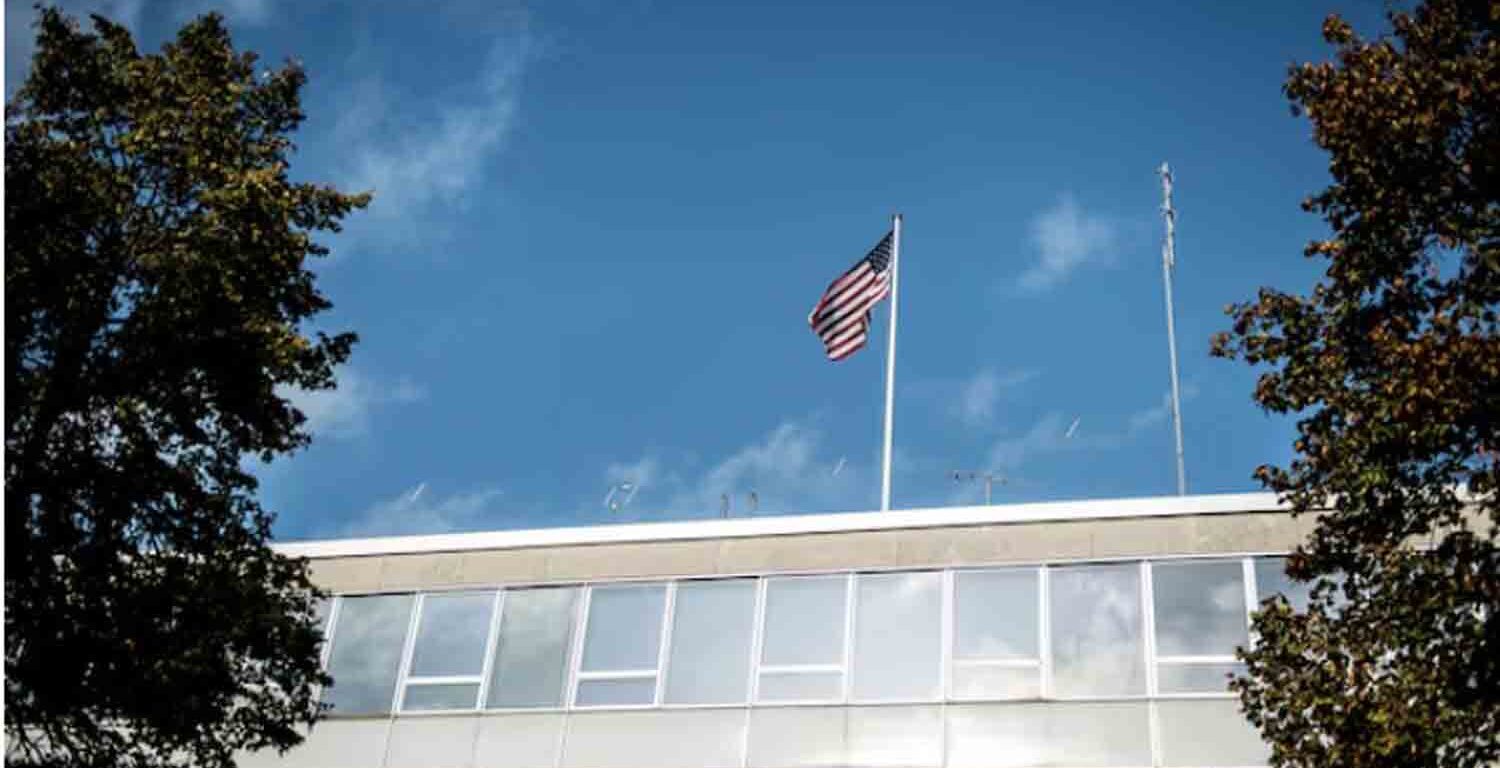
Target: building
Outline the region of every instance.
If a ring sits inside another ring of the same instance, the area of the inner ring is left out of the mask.
[[[658,523],[282,544],[281,552],[309,558],[315,581],[332,592],[324,660],[338,682],[325,696],[334,714],[314,728],[305,744],[282,756],[255,753],[240,763],[250,768],[784,768],[799,766],[975,767],[1016,766],[1263,766],[1268,753],[1225,688],[1236,645],[1246,644],[1249,610],[1272,591],[1306,599],[1282,572],[1282,556],[1308,533],[1312,520],[1291,518],[1270,494],[1237,494]]]

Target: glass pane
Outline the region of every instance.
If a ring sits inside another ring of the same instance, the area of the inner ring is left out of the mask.
[[[1236,647],[1246,645],[1248,637],[1242,565],[1237,561],[1191,561],[1187,562],[1155,563],[1151,565],[1157,656],[1192,655],[1231,655]]]
[[[755,604],[755,581],[748,579],[718,581],[686,582],[679,584],[676,594],[665,694],[666,703],[730,703],[746,701]]]
[[[1053,667],[1054,692],[1060,696],[1126,695],[1145,693],[1139,566],[1132,564],[1118,564],[1055,569],[1050,576],[1050,609],[1052,621]]]
[[[403,711],[417,711],[462,709],[467,710],[475,708],[478,696],[479,684],[468,684],[408,685],[402,705]]]
[[[949,705],[948,768],[1034,768],[1038,766],[1100,767],[1152,765],[1148,704],[1144,702],[1064,702]]]
[[[319,633],[325,638],[327,636],[328,624],[332,609],[333,598],[319,598],[313,601],[313,623]]]
[[[1231,675],[1243,675],[1245,671],[1244,665],[1237,663],[1223,664],[1158,664],[1158,690],[1162,693],[1199,693],[1228,692],[1228,680]]]
[[[506,591],[503,601],[500,634],[496,648],[486,706],[491,708],[562,706],[574,633],[574,615],[578,590],[573,588],[543,588]]]
[[[592,590],[582,664],[582,670],[595,671],[657,669],[662,620],[665,601],[665,588],[660,585],[621,587],[599,587]]]
[[[1038,576],[1035,570],[960,572],[955,574],[955,659],[991,659],[1020,658],[1033,659],[1038,657]]]
[[[843,659],[846,589],[846,576],[769,579],[767,585],[762,661],[766,665],[823,664],[841,664]]]
[[[758,696],[759,701],[836,701],[842,699],[842,673],[836,672],[826,673],[762,673],[759,683]]]
[[[324,689],[324,701],[332,705],[334,714],[365,714],[390,712],[395,686],[414,598],[410,594],[342,597],[328,672],[336,679],[333,685]]]
[[[494,593],[471,592],[451,594],[431,594],[424,596],[410,671],[411,676],[479,675],[482,670],[485,650],[494,602]]]
[[[1241,713],[1236,699],[1161,701],[1157,703],[1163,766],[1240,766],[1267,765],[1271,754],[1253,727]]]
[[[953,697],[970,699],[987,698],[999,699],[1036,698],[1041,696],[1040,668],[1028,668],[989,666],[954,666],[953,671]]]
[[[1254,562],[1258,600],[1263,601],[1275,594],[1283,594],[1293,609],[1299,612],[1306,612],[1313,582],[1297,582],[1286,575],[1285,568],[1287,558],[1282,557],[1257,558]]]
[[[642,705],[648,705],[654,703],[655,677],[641,678],[597,680],[579,680],[576,704],[580,706]]]
[[[858,575],[856,585],[856,606],[852,696],[857,699],[925,700],[937,697],[941,691],[941,669],[942,577],[938,572]]]

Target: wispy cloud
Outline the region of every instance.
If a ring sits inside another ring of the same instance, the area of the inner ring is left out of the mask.
[[[373,191],[376,197],[368,209],[350,222],[349,234],[366,247],[408,246],[444,235],[443,214],[465,206],[471,192],[483,182],[494,158],[504,149],[516,115],[523,76],[532,59],[535,43],[523,16],[521,21],[492,33],[489,51],[471,79],[431,93],[406,92],[375,74],[354,81],[339,108],[340,117],[332,133],[348,160],[343,187],[353,191]],[[356,56],[352,66],[368,67],[362,54]],[[366,230],[378,230],[378,237],[361,237]]]
[[[1040,374],[1034,370],[1023,370],[1001,373],[987,366],[962,383],[951,408],[952,414],[968,428],[979,428],[993,423],[996,415],[996,408],[1005,393],[1034,379]]]
[[[1089,264],[1108,264],[1112,259],[1112,252],[1118,236],[1118,226],[1112,219],[1084,211],[1070,194],[1064,194],[1055,205],[1039,213],[1031,223],[1031,242],[1037,253],[1037,262],[1017,279],[1017,287],[1026,292],[1041,292],[1060,284],[1079,268]]]
[[[718,514],[723,496],[729,496],[735,515],[747,514],[749,493],[756,493],[759,513],[776,513],[865,508],[870,504],[868,473],[859,462],[824,450],[824,433],[817,427],[799,420],[785,420],[766,434],[735,450],[712,465],[693,473],[664,470],[664,463],[657,454],[649,454],[636,461],[610,464],[605,473],[608,483],[637,477],[643,488],[628,510],[622,510],[623,519],[640,519],[644,517],[703,517]]]
[[[346,367],[337,372],[338,388],[331,390],[308,391],[286,388],[279,393],[290,400],[307,418],[306,429],[316,437],[343,439],[360,437],[368,433],[372,412],[383,405],[418,402],[426,398],[425,389],[405,378],[385,383],[353,368]]]
[[[439,533],[479,529],[485,527],[502,493],[499,488],[488,488],[438,497],[426,492],[426,483],[421,483],[395,496],[375,503],[355,515],[339,530],[339,535],[349,537]]]
[[[1161,399],[1157,404],[1134,412],[1127,418],[1127,432],[1132,435],[1157,427],[1166,423],[1171,412],[1171,394],[1169,389],[1163,393]],[[1199,389],[1196,383],[1190,381],[1183,385],[1181,391],[1181,397],[1184,402],[1194,398],[1199,394]]]

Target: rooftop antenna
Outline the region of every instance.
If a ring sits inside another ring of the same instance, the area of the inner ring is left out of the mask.
[[[1186,495],[1186,486],[1181,418],[1173,300],[1173,276],[1175,268],[1175,212],[1172,201],[1173,176],[1167,163],[1163,162],[1158,171],[1162,179],[1163,203],[1162,209],[1165,225],[1165,235],[1162,256],[1171,381],[1171,399],[1176,452],[1176,475],[1178,495]]]
[[[983,480],[984,484],[985,503],[988,507],[991,503],[993,486],[997,480],[1003,486],[1006,482],[1005,478],[994,470],[956,470],[951,471],[950,475],[955,482]]]
[[[631,501],[638,490],[638,486],[635,482],[627,480],[617,483],[611,487],[605,498],[604,503],[611,513],[617,512]]]

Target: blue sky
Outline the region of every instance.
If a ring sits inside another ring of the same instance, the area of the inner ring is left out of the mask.
[[[297,56],[310,74],[294,175],[377,193],[315,269],[335,308],[319,325],[362,335],[337,393],[297,394],[317,437],[312,448],[257,470],[284,539],[714,517],[722,493],[744,514],[750,490],[760,496],[758,515],[877,507],[885,308],[877,311],[871,346],[843,364],[828,364],[804,319],[824,286],[885,234],[891,212],[905,214],[896,409],[895,507],[975,503],[982,488],[952,482],[950,468],[996,469],[1006,477],[998,502],[1170,494],[1174,491],[1156,165],[1172,162],[1179,213],[1177,311],[1188,479],[1191,492],[1255,491],[1254,466],[1289,458],[1293,423],[1261,413],[1251,402],[1252,370],[1207,356],[1210,335],[1228,325],[1222,309],[1266,284],[1303,291],[1319,274],[1300,247],[1323,229],[1297,202],[1327,182],[1326,161],[1279,91],[1289,62],[1325,57],[1320,20],[1337,8],[1367,33],[1382,30],[1381,4],[1265,3],[694,3],[583,0],[537,3],[160,2],[81,3],[127,23],[153,49],[184,20],[211,7],[226,13],[237,43],[272,64]],[[6,0],[6,89],[25,71],[31,0]],[[602,503],[611,482],[639,482],[631,504],[612,514]]]

